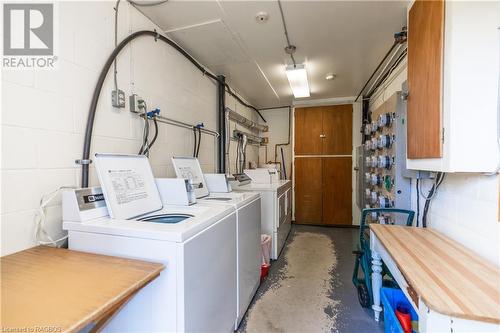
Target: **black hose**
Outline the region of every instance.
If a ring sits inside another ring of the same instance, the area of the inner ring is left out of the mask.
[[[173,41],[155,31],[147,30],[143,30],[132,33],[119,43],[110,55],[102,68],[95,87],[89,109],[85,133],[84,143],[82,157],[80,162],[82,165],[82,187],[88,187],[89,179],[89,170],[91,143],[93,128],[97,106],[102,87],[108,72],[110,68],[117,56],[125,46],[135,39],[142,36],[151,36],[168,44],[180,53],[186,58],[199,70],[208,77],[218,82],[220,81],[216,76],[209,72],[190,55]],[[223,81],[224,86],[228,89],[229,94],[236,98],[241,104],[256,111],[264,122],[266,121],[257,109],[241,100],[237,95],[232,92],[229,86]]]
[[[197,157],[196,153],[197,149],[197,131],[196,127],[193,127],[194,142],[193,151],[193,157]]]
[[[89,182],[89,168],[91,143],[93,128],[97,106],[102,87],[108,72],[115,59],[122,49],[133,40],[142,36],[151,36],[164,42],[170,45],[185,57],[197,68],[205,75],[217,81],[217,77],[209,72],[177,44],[171,40],[161,35],[154,31],[146,30],[141,30],[131,34],[121,41],[108,58],[101,71],[94,90],[89,110],[86,127],[82,158],[82,187],[87,187]]]
[[[364,90],[381,67],[385,61],[387,59],[394,49],[399,43],[395,41],[389,50],[385,55],[382,60],[378,65],[367,81],[357,96],[354,102],[357,102],[358,98],[360,97]]]
[[[227,83],[224,82],[224,86],[225,86],[227,92],[233,97],[241,104],[246,107],[249,108],[253,109],[265,123],[267,123],[266,119],[265,119],[257,108],[243,101],[237,94],[233,93],[230,87]]]
[[[445,176],[445,173],[441,172],[440,171],[437,175],[436,182],[430,189],[426,199],[422,216],[422,227],[425,228],[427,227],[427,216],[431,201],[433,198],[436,192],[444,180]],[[419,193],[416,194],[419,195]]]
[[[199,152],[201,144],[202,137],[201,128],[199,127],[197,127],[198,131],[198,145],[196,151],[196,156],[198,159],[199,155]]]
[[[145,154],[150,152],[154,144],[157,139],[159,132],[158,123],[156,117],[152,117],[153,121],[155,130],[155,133],[152,140],[149,145],[147,150],[146,150]]]
[[[420,211],[420,201],[419,184],[420,180],[418,177],[416,180],[416,189],[417,199],[417,214],[416,223],[416,227],[419,227]]]

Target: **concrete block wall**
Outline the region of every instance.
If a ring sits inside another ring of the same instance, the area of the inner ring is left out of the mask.
[[[80,169],[73,161],[81,157],[85,127],[91,96],[101,68],[114,47],[114,2],[108,1],[74,2],[57,2],[59,26],[58,40],[59,50],[56,70],[36,71],[2,71],[2,110],[1,125],[2,149],[1,172],[1,254],[5,255],[36,245],[34,217],[42,194],[47,193],[61,186],[80,186]],[[96,152],[137,153],[141,145],[143,119],[129,112],[128,97],[133,92],[146,99],[149,109],[160,107],[162,115],[190,123],[203,122],[208,129],[216,130],[216,84],[196,70],[191,63],[166,44],[149,37],[141,37],[124,49],[118,57],[118,85],[127,95],[127,107],[123,109],[112,108],[110,98],[114,83],[110,70],[102,90],[95,121],[91,155]],[[170,159],[174,155],[192,155],[193,135],[191,130],[160,124],[160,132],[150,158],[156,177],[174,177]],[[144,29],[162,30],[126,2],[121,2],[119,11],[118,40],[121,40],[131,32]],[[53,237],[62,237],[60,197],[47,208],[47,229]],[[204,134],[200,152],[200,161],[205,172],[214,172],[215,166],[214,139]],[[228,106],[248,117],[255,117],[254,112],[243,107],[227,96]],[[91,185],[98,185],[95,169],[90,168]],[[258,152],[250,148],[248,160],[258,160]]]

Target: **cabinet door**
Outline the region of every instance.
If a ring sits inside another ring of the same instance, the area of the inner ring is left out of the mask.
[[[409,11],[408,44],[408,88],[409,94],[407,102],[408,115],[407,144],[407,155],[409,159],[440,158],[442,155],[441,126],[441,103],[443,60],[444,10],[444,0],[429,1],[421,0],[416,0]]]
[[[322,152],[323,155],[352,155],[352,117],[353,119],[352,105],[348,105],[338,105],[323,107],[323,115],[322,119],[323,123]]]
[[[322,208],[322,222],[326,225],[352,225],[352,157],[324,157],[322,160],[322,176],[323,184],[322,199],[323,203]]]
[[[322,224],[322,160],[318,157],[303,157],[295,159],[295,221],[300,224]]]
[[[321,107],[310,107],[306,108],[295,108],[295,155],[320,155],[322,152],[322,141],[321,137],[322,133],[322,122],[323,112]]]

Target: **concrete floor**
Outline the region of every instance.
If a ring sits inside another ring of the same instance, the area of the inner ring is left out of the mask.
[[[301,332],[372,333],[383,332],[383,322],[377,324],[373,319],[373,311],[360,307],[357,297],[357,293],[351,281],[354,258],[352,251],[357,243],[358,229],[350,228],[332,228],[294,225],[280,258],[272,264],[269,276],[261,285],[237,332],[259,333],[276,332]]]

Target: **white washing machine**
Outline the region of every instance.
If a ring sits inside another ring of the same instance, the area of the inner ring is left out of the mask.
[[[275,260],[279,257],[289,233],[291,229],[292,193],[290,180],[279,180],[268,184],[250,182],[252,183],[239,185],[238,181],[232,182],[231,187],[236,191],[244,191],[259,192],[261,195],[261,232],[272,236],[272,244],[271,259]]]
[[[235,329],[237,329],[260,284],[260,270],[262,259],[260,246],[261,224],[261,201],[260,194],[255,192],[244,192],[240,193],[232,192],[227,193],[211,193],[210,197],[198,199],[197,204],[211,206],[230,205],[236,209],[236,216],[237,222],[236,226],[237,258],[237,303]]]
[[[209,193],[207,183],[202,173],[198,159],[190,157],[174,157],[172,160],[177,175],[182,178],[187,177],[202,185],[197,188],[197,205],[216,206],[225,205],[229,205],[235,208],[237,220],[236,231],[237,253],[237,301],[235,329],[237,329],[260,283],[261,252],[260,247],[261,223],[261,200],[259,192],[239,192]],[[227,182],[224,175],[220,175],[222,182]],[[231,190],[228,185],[226,190]]]
[[[163,263],[166,267],[157,279],[140,291],[105,327],[105,331],[122,332],[138,331],[145,332],[233,332],[236,303],[236,216],[235,209],[229,206],[162,206],[161,201],[148,160],[145,156],[128,155],[96,154],[96,166],[104,195],[97,193],[95,187],[65,192],[63,196],[63,227],[68,231],[70,249],[102,254],[133,258]]]

